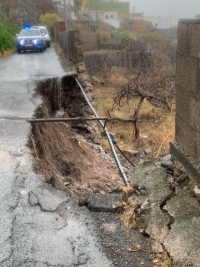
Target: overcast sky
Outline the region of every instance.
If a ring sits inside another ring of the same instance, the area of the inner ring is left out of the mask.
[[[131,8],[135,6],[137,14],[138,13],[144,12],[145,15],[152,15],[156,16],[169,17],[171,16],[172,21],[173,25],[177,23],[178,19],[183,18],[193,18],[196,14],[200,13],[200,0],[129,0]]]

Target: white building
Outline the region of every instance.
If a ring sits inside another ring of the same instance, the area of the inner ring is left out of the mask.
[[[65,0],[66,6],[69,7],[74,7],[74,0]],[[64,0],[51,0],[54,4],[59,5],[65,6],[64,5]]]
[[[152,22],[153,26],[160,29],[165,29],[171,27],[171,18],[169,17],[165,17],[157,16],[159,17],[151,16],[144,15],[143,17],[143,21],[144,20]]]
[[[95,20],[110,24],[112,26],[119,28],[120,26],[120,19],[117,11],[113,11],[97,10],[89,10],[89,14],[88,14],[91,19],[95,21]]]
[[[133,19],[138,20],[144,20],[152,23],[153,26],[159,29],[165,29],[171,27],[172,25],[171,17],[152,16],[150,15],[144,15],[144,13],[133,13],[132,16]]]

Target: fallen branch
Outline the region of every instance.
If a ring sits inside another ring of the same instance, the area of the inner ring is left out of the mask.
[[[158,150],[156,154],[156,159],[160,153],[160,151],[164,143],[167,139],[172,133],[171,131],[166,137],[165,135],[165,137],[161,143]]]

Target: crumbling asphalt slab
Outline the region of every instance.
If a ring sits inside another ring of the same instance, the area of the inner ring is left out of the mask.
[[[145,162],[144,164],[132,170],[131,183],[137,189],[136,193],[129,199],[130,203],[134,204],[138,203],[137,216],[145,231],[155,241],[153,246],[156,251],[166,250],[173,260],[174,266],[187,267],[191,266],[196,267],[200,266],[200,253],[199,249],[200,239],[200,205],[193,191],[194,182],[191,180],[184,181],[176,185],[176,190],[172,185],[173,182],[166,169],[160,166],[159,162],[154,160],[154,161]]]
[[[137,227],[133,227],[127,228],[124,223],[120,218],[120,214],[111,212],[92,212],[92,215],[96,222],[99,229],[98,234],[100,240],[102,245],[102,250],[106,255],[112,262],[111,267],[153,267],[153,260],[156,258],[157,254],[152,251],[152,240],[147,237],[141,235]]]
[[[43,177],[35,173],[32,166],[33,160],[29,150],[27,146],[31,132],[31,125],[28,123],[19,119],[25,118],[33,116],[36,109],[41,103],[41,99],[34,96],[35,81],[62,75],[64,72],[52,47],[44,53],[29,53],[18,55],[16,54],[0,59],[1,68],[0,91],[1,95],[0,106],[0,158],[1,162],[0,179],[1,186],[0,195],[0,267],[27,267],[31,266],[42,267],[71,267],[80,266],[89,267],[110,266],[110,261],[101,250],[101,246],[98,241],[94,222],[90,216],[90,212],[84,207],[79,207],[72,201],[68,197],[65,193],[59,191],[44,183]]]

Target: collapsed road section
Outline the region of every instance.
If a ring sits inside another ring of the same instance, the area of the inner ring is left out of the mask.
[[[53,51],[51,47],[47,54],[35,54],[15,55],[2,59],[0,87],[1,94],[0,105],[0,157],[1,161],[0,180],[1,184],[0,197],[0,267],[45,267],[49,266],[68,267],[82,266],[86,267],[113,266],[121,267],[144,266],[148,267],[157,266],[199,267],[199,219],[200,215],[199,206],[199,189],[193,186],[187,175],[177,174],[174,179],[175,168],[170,174],[156,161],[145,163],[137,168],[131,170],[130,182],[134,188],[131,193],[124,196],[122,192],[123,183],[115,163],[103,150],[100,143],[100,131],[96,122],[83,121],[66,123],[40,123],[31,125],[25,121],[26,117],[46,118],[53,117],[57,118],[84,117],[92,116],[87,104],[74,79],[70,77],[63,82],[65,90],[61,90],[61,79],[57,79],[59,72],[64,76]],[[85,89],[91,87],[86,77],[77,77]],[[84,73],[84,67],[79,65],[79,72]],[[41,94],[34,95],[36,86]],[[91,89],[87,94],[92,102]],[[128,222],[129,229],[125,227],[123,221]],[[41,62],[43,69],[43,74],[39,71]],[[11,65],[15,67],[15,76],[12,71]],[[54,66],[58,73],[53,70],[48,66]],[[32,153],[36,157],[33,165]],[[32,154],[27,146],[29,141]]]
[[[85,121],[83,117],[88,117],[91,113],[85,100],[77,85],[73,76],[64,76],[62,79],[58,78],[57,81],[47,80],[39,82],[37,91],[43,96],[44,101],[42,106],[40,106],[35,115],[39,121],[33,119],[32,127],[33,133],[30,144],[36,160],[36,167],[37,171],[44,175],[49,183],[59,189],[66,190],[72,197],[77,198],[91,192],[103,192],[118,188],[123,184],[118,173],[118,170],[114,163],[105,153],[101,147],[101,138],[99,129],[95,121]],[[83,119],[79,121],[61,122],[49,122],[47,121],[41,122],[40,118],[62,118],[82,117]]]
[[[111,266],[111,262],[102,251],[100,244],[97,237],[97,228],[86,207],[78,207],[69,197],[67,193],[55,189],[46,183],[40,174],[36,174],[33,168],[33,159],[27,146],[29,138],[31,134],[31,125],[22,118],[33,117],[36,109],[42,104],[41,97],[34,96],[36,84],[34,80],[40,80],[51,79],[64,73],[55,53],[52,46],[45,54],[31,53],[23,54],[19,55],[15,54],[1,59],[1,68],[0,91],[1,95],[0,104],[0,158],[1,162],[0,177],[1,186],[0,195],[0,267],[44,267],[51,266],[66,267],[85,266],[90,267],[97,266]],[[73,154],[74,158],[78,158],[81,153],[87,152],[87,148],[72,136],[65,134],[74,142],[79,150]],[[62,170],[71,172],[71,166],[67,169],[68,165],[64,165]],[[66,147],[73,152],[73,149],[70,144]],[[48,135],[43,134],[43,137],[48,139]],[[54,127],[50,133],[55,134]],[[51,144],[51,140],[48,140],[48,144]],[[46,171],[50,173],[50,168]],[[75,167],[75,173],[78,172]],[[53,169],[55,167],[50,164]]]
[[[99,241],[102,245],[102,249],[111,262],[111,266],[125,267],[140,266],[152,267],[155,253],[151,251],[151,241],[148,237],[142,236],[136,228],[132,228],[128,230],[120,219],[123,209],[124,195],[122,191],[124,184],[120,176],[119,171],[113,160],[103,150],[101,146],[101,140],[100,129],[97,122],[85,119],[92,115],[87,103],[73,76],[67,75],[60,79],[52,81],[51,79],[39,82],[37,88],[37,92],[43,96],[43,104],[38,109],[35,114],[35,118],[30,120],[32,124],[32,135],[30,139],[31,150],[35,157],[35,167],[36,171],[44,176],[49,184],[65,192],[82,206],[83,210],[87,207],[91,212],[89,217],[95,219],[94,223],[98,228],[98,233]],[[139,251],[131,252],[138,243],[145,251]],[[81,120],[70,120],[70,118],[79,118],[82,116]]]
[[[103,246],[103,250],[111,262],[115,258],[113,266],[162,266],[166,267],[179,266],[198,266],[197,242],[192,238],[198,236],[194,233],[199,213],[198,202],[192,192],[192,184],[186,173],[177,174],[174,168],[169,173],[163,168],[158,160],[153,160],[131,170],[130,182],[134,189],[132,193],[126,198],[122,195],[121,199],[114,203],[110,201],[117,196],[113,193],[121,191],[122,184],[115,165],[107,172],[104,164],[110,162],[110,159],[101,148],[99,129],[95,121],[82,120],[69,122],[69,117],[87,117],[91,114],[86,101],[79,89],[73,77],[65,76],[62,83],[58,82],[46,81],[38,84],[38,89],[44,98],[44,105],[39,108],[36,114],[36,118],[68,118],[68,123],[62,122],[50,122],[34,123],[31,144],[32,150],[35,155],[38,169],[52,185],[67,192],[71,196],[79,200],[79,204],[86,207],[92,211],[91,216],[95,219],[101,230],[99,234]],[[123,217],[127,213],[120,213],[129,207],[128,225],[133,225],[127,231],[120,225],[119,215]],[[188,218],[193,221],[187,231],[183,230],[184,222],[188,222]],[[190,237],[189,247],[186,245],[182,236]],[[134,245],[129,244],[130,239]],[[181,180],[182,175],[186,178]],[[115,251],[121,252],[116,255]],[[70,147],[72,148],[68,154]]]

